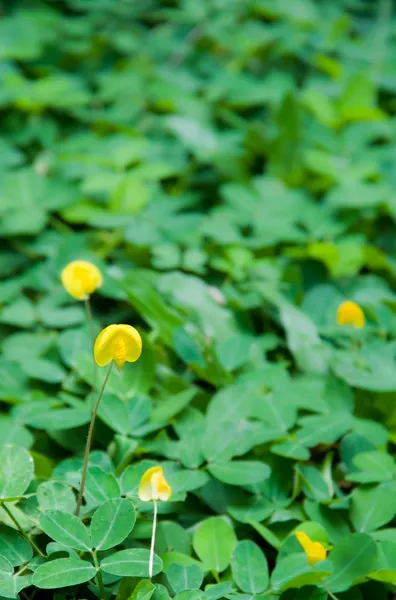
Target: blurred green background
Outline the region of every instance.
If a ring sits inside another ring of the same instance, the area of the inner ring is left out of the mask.
[[[370,546],[370,560],[331,588],[345,600],[386,598],[386,584],[364,584],[347,596],[341,593],[371,573],[388,585],[396,579],[396,564],[383,556],[396,557],[396,489],[393,453],[396,440],[395,297],[396,252],[396,15],[393,0],[30,0],[0,3],[0,279],[0,446],[8,442],[30,449],[37,470],[30,497],[18,503],[18,514],[25,528],[39,534],[39,514],[50,507],[39,489],[56,481],[75,490],[89,417],[86,400],[92,378],[89,336],[83,307],[61,288],[60,271],[71,259],[93,260],[104,273],[105,284],[92,299],[96,330],[110,323],[131,323],[144,335],[142,360],[111,380],[95,438],[94,464],[119,478],[129,462],[162,461],[180,499],[167,508],[168,517],[187,528],[210,516],[228,514],[239,539],[254,539],[263,548],[272,570],[278,558],[298,550],[287,536],[303,523],[314,521],[331,546],[359,532]],[[362,332],[336,325],[337,306],[348,297],[363,307],[367,322]],[[341,569],[345,552],[336,548],[335,568]],[[322,600],[315,587],[304,599]],[[243,457],[250,464],[240,469],[234,463]],[[355,554],[364,539],[344,551]],[[192,553],[191,544],[183,542],[181,552]],[[380,561],[371,539],[382,549]]]

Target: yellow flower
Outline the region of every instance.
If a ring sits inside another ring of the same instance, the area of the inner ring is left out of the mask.
[[[70,263],[62,270],[61,277],[62,283],[67,292],[72,296],[78,300],[86,300],[95,290],[101,286],[103,281],[101,273],[95,265],[87,261],[77,260]]]
[[[318,562],[325,560],[327,555],[326,551],[324,547],[321,543],[312,541],[307,534],[301,531],[296,531],[295,535],[303,548],[307,556],[309,565],[313,565]]]
[[[339,305],[337,312],[337,321],[338,325],[353,325],[355,328],[360,329],[364,327],[365,323],[365,317],[363,311],[360,306],[356,303],[352,301],[345,301]]]
[[[172,491],[164,476],[163,470],[161,466],[156,466],[148,469],[142,476],[139,487],[139,499],[142,501],[148,501],[157,500],[166,501],[170,498]]]
[[[137,361],[141,354],[142,350],[142,340],[140,335],[134,327],[124,324],[114,324],[103,329],[96,339],[94,346],[94,356],[96,363],[100,366],[104,366],[114,359],[118,369],[121,369],[125,362],[133,362]]]

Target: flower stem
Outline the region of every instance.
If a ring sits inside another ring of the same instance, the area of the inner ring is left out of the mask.
[[[21,534],[28,542],[40,556],[45,556],[38,546],[36,544],[30,537],[29,535],[25,533],[21,526],[9,508],[8,508],[4,502],[0,502],[0,505],[15,525],[17,529]]]
[[[84,300],[84,302],[88,325],[90,333],[91,340],[92,346],[92,352],[95,342],[95,329],[92,312],[90,301],[89,297]],[[92,389],[93,394],[96,390],[97,368],[96,363],[93,358],[93,372]]]
[[[95,566],[97,569],[96,577],[98,584],[100,590],[101,600],[106,600],[106,593],[104,585],[101,571],[98,563],[97,556],[96,552],[92,552],[92,554]]]
[[[331,600],[339,600],[337,596],[335,596],[322,582],[322,587],[327,594],[333,599]]]
[[[152,578],[153,568],[154,557],[155,539],[156,534],[157,516],[157,503],[156,499],[153,499],[154,512],[153,521],[152,534],[150,551],[149,566],[149,576],[150,580]]]
[[[82,474],[75,515],[78,516],[81,507],[87,472],[89,456],[94,430],[95,423],[98,410],[101,399],[109,377],[112,369],[113,361],[111,361],[100,391],[98,397],[96,404],[93,410],[87,438],[86,446],[85,450]]]

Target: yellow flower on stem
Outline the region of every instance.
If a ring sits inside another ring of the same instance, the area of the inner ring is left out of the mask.
[[[61,273],[61,280],[64,287],[69,294],[76,299],[84,302],[88,324],[93,346],[95,339],[95,330],[90,302],[90,295],[98,288],[102,285],[103,279],[100,270],[93,264],[87,261],[81,260],[76,260],[65,266]],[[96,367],[94,361],[93,369],[92,391],[95,392],[96,386]]]
[[[152,501],[154,509],[153,524],[150,552],[149,565],[149,577],[152,578],[154,556],[155,540],[157,517],[157,500],[168,501],[172,493],[171,488],[165,478],[162,467],[157,466],[147,469],[142,477],[140,482],[138,494],[141,501]]]
[[[112,369],[114,361],[118,369],[121,369],[125,362],[135,362],[140,357],[142,350],[142,341],[140,336],[136,329],[128,325],[110,325],[103,330],[97,337],[94,346],[94,359],[99,366],[109,365],[108,369],[101,388],[94,408],[93,408],[91,420],[87,438],[80,487],[75,514],[78,516],[82,502],[83,495],[87,473],[89,454],[92,442],[95,422],[100,402]]]
[[[319,542],[313,542],[305,532],[300,531],[296,531],[295,535],[303,548],[307,556],[308,562],[311,566],[319,562],[325,560],[327,555],[326,551],[323,545]]]
[[[165,478],[162,467],[156,466],[148,469],[143,475],[140,482],[138,495],[141,501],[151,501],[158,500],[165,501],[169,500],[172,492],[170,487]]]
[[[363,311],[360,306],[356,303],[352,301],[345,301],[339,305],[337,312],[337,323],[342,326],[347,325],[351,325],[358,329],[364,328],[365,322],[365,316]]]
[[[136,329],[130,325],[120,324],[118,325],[111,325],[105,328],[97,337],[94,346],[94,356],[96,363],[100,366],[106,366],[110,361],[114,360],[119,371],[126,362],[133,362],[137,361],[141,354],[142,350],[142,340],[140,335]]]
[[[92,293],[102,285],[103,279],[100,270],[93,264],[87,261],[77,260],[70,263],[62,270],[61,277],[62,284],[68,293],[76,299],[80,301],[87,300]]]

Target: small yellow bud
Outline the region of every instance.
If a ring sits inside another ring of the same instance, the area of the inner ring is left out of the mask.
[[[365,323],[365,317],[363,311],[360,306],[356,303],[352,301],[345,301],[338,307],[337,314],[337,321],[338,325],[353,325],[355,328],[360,329],[364,327]]]
[[[62,284],[68,293],[76,299],[81,301],[85,300],[98,288],[102,285],[103,279],[100,271],[95,265],[87,261],[77,260],[70,263],[62,270],[61,277]]]
[[[104,366],[112,360],[116,363],[117,368],[120,370],[126,362],[133,362],[137,361],[141,354],[142,350],[142,340],[140,335],[136,329],[130,325],[120,324],[114,324],[103,329],[96,339],[94,346],[94,356],[96,363],[100,366]]]

